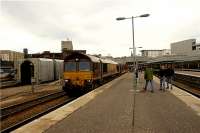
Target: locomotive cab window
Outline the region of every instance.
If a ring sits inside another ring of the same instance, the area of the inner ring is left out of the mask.
[[[90,71],[91,70],[90,67],[90,62],[79,62],[79,71]]]
[[[76,71],[76,62],[66,62],[65,65],[65,71]]]

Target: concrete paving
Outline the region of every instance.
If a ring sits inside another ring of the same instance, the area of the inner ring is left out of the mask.
[[[142,89],[144,85],[144,81],[140,79],[138,85],[133,84],[132,74],[130,73],[125,75],[117,82],[104,91],[89,102],[65,118],[61,120],[54,125],[49,128],[44,132],[49,133],[53,133],[57,132],[62,133],[200,133],[200,117],[197,111],[194,110],[180,99],[169,91],[164,92],[157,89],[152,94],[150,91],[144,92],[137,91]],[[200,103],[199,99],[196,99],[196,106],[200,107]],[[158,88],[158,83],[156,80],[154,83],[154,88]]]

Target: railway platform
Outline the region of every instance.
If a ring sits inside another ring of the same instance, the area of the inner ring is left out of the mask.
[[[154,76],[154,93],[149,92],[151,91],[142,92],[144,85],[144,81],[141,74],[137,85],[133,82],[132,73],[127,73],[116,79],[79,98],[72,102],[40,118],[14,131],[15,133],[30,132],[38,132],[53,133],[57,132],[62,133],[199,133],[200,129],[200,99],[186,92],[175,87],[171,90],[168,90],[164,92],[159,90],[159,80]]]

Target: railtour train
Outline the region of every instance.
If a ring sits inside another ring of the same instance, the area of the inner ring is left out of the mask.
[[[127,68],[128,67],[124,64],[120,64],[111,60],[105,59],[100,58],[95,56],[89,55],[84,54],[75,52],[65,57],[64,62],[63,82],[63,90],[66,91],[78,90],[80,91],[91,90],[95,88],[96,86],[101,84],[106,80],[117,75],[121,74],[126,72]]]

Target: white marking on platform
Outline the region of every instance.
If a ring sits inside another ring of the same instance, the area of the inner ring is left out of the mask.
[[[138,89],[136,90],[131,89],[128,91],[133,92],[139,92],[142,91]]]
[[[109,84],[105,86],[105,88],[109,88],[114,84]]]
[[[198,116],[200,116],[200,98],[197,97],[181,89],[180,89],[175,86],[173,86],[173,89],[169,91],[171,93],[182,101],[193,110],[197,113]],[[155,80],[154,81],[158,83],[160,82],[158,78],[156,77],[154,77]]]

